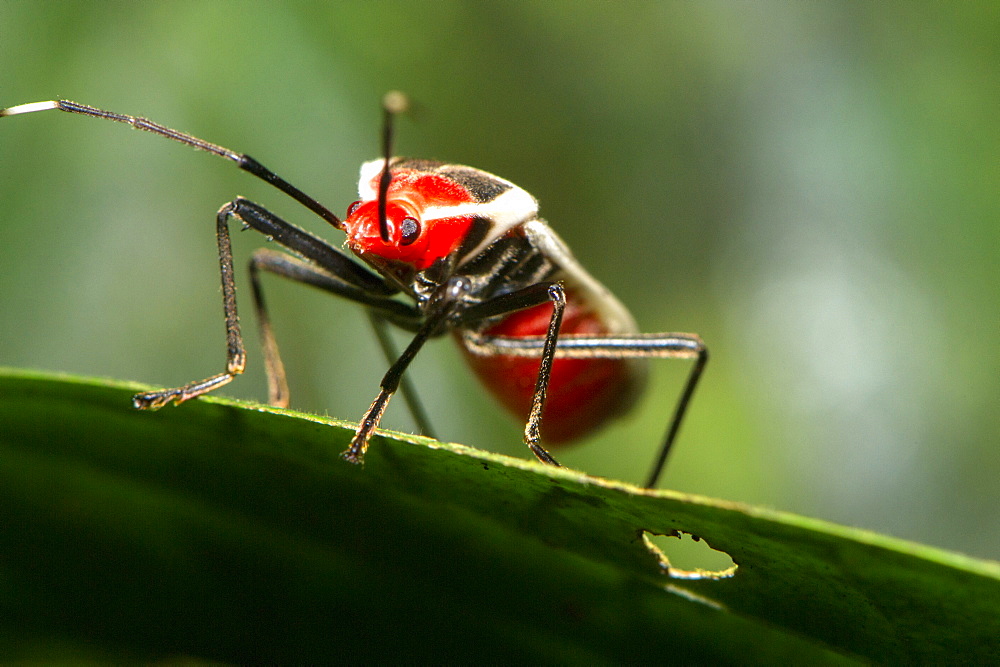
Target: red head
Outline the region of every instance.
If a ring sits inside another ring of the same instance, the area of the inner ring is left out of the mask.
[[[462,246],[477,218],[491,226],[475,248],[467,248],[471,256],[513,227],[535,217],[538,206],[532,197],[509,182],[479,170],[431,161],[394,158],[390,163],[392,179],[386,194],[386,239],[380,227],[378,208],[378,181],[385,163],[381,159],[362,165],[359,187],[360,200],[351,205],[342,224],[350,250],[380,271],[404,279],[431,266],[435,261],[447,257]]]
[[[365,165],[362,170],[361,199],[350,206],[343,227],[347,234],[347,246],[361,258],[374,265],[404,263],[418,272],[428,268],[434,261],[447,256],[457,248],[465,237],[473,221],[472,215],[463,215],[459,205],[475,202],[469,192],[457,182],[444,176],[413,168],[392,168],[392,180],[386,194],[386,220],[388,239],[383,241],[379,223],[377,193],[378,173],[369,178],[372,166],[377,167],[379,174],[384,163],[380,160]]]

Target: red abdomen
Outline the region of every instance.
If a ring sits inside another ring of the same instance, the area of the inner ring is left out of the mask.
[[[632,406],[642,387],[644,374],[636,371],[636,360],[604,359],[554,359],[541,426],[542,442],[547,446],[577,439],[603,426],[607,421],[624,413]],[[540,366],[540,359],[509,356],[476,356],[463,348],[468,362],[483,383],[506,408],[521,420],[527,420]],[[542,336],[546,334],[553,308],[551,304],[542,305],[513,313],[499,323],[483,331],[483,335],[513,337]],[[610,333],[606,325],[571,292],[567,290],[567,304],[559,335],[576,334],[598,335]]]

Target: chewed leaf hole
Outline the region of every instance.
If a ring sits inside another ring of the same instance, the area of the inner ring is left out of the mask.
[[[659,561],[662,567],[671,577],[681,579],[717,579],[733,577],[738,567],[727,553],[714,549],[696,535],[678,531],[674,534],[666,535],[643,531],[642,536],[647,547]]]

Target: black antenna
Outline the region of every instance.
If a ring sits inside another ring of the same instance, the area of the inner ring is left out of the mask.
[[[384,242],[389,242],[389,233],[386,216],[387,201],[386,203],[387,192],[391,181],[390,161],[392,156],[393,120],[395,115],[406,111],[409,105],[409,101],[406,95],[399,91],[389,91],[382,97],[383,117],[382,140],[382,151],[384,158],[384,165],[380,176],[378,188],[378,213],[380,236]]]
[[[10,116],[47,110],[56,110],[124,123],[141,130],[153,133],[216,155],[232,161],[241,169],[270,184],[293,198],[327,221],[337,229],[344,229],[341,220],[327,208],[314,199],[283,179],[249,155],[237,153],[229,149],[167,127],[146,118],[116,113],[66,100],[53,100],[26,104],[0,109],[0,117]]]

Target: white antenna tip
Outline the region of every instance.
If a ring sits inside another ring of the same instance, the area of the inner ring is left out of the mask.
[[[383,106],[389,113],[398,114],[406,112],[409,107],[409,99],[405,93],[395,90],[390,90],[383,95],[382,102]]]
[[[11,116],[26,113],[48,110],[57,109],[59,105],[58,101],[53,100],[19,105],[3,109],[0,109],[0,117],[5,116]]]

